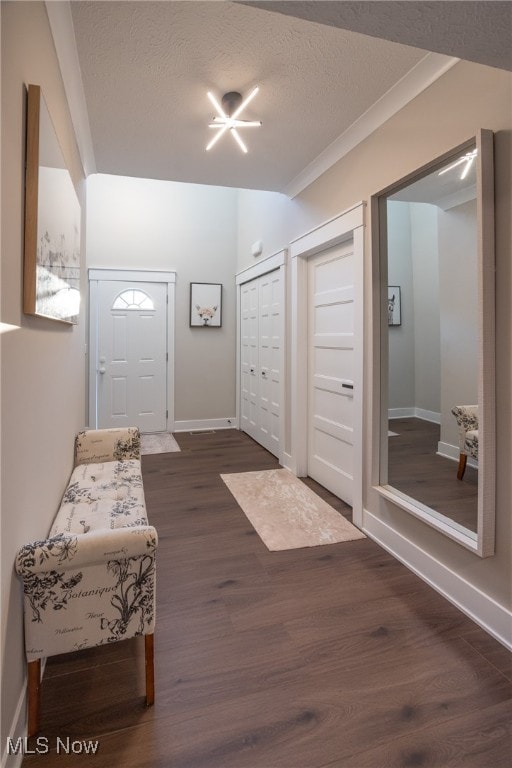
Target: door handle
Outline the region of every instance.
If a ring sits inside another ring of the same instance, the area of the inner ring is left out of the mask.
[[[251,367],[250,370],[251,373],[254,373],[255,372],[255,368],[253,367]]]
[[[342,383],[342,388],[345,388],[353,390],[354,388],[354,384]]]
[[[99,373],[101,374],[105,374],[106,370],[106,368],[104,367],[100,367],[98,370]]]
[[[267,373],[266,371],[262,370],[261,375],[264,377],[266,377]]]

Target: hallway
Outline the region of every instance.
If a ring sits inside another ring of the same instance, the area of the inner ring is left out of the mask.
[[[156,707],[144,710],[143,643],[129,641],[48,660],[43,686],[42,735],[48,738],[50,754],[27,756],[22,766],[78,766],[138,768],[397,768],[401,766],[484,768],[507,768],[511,750],[512,670],[510,653],[370,539],[315,548],[272,553],[265,548],[218,475],[222,473],[277,467],[277,460],[243,433],[228,430],[201,434],[177,434],[182,453],[143,456],[143,471],[149,520],[159,531],[157,576]],[[57,737],[99,741],[96,756],[70,755],[59,760],[54,751]],[[307,482],[348,518],[351,509],[309,480]]]

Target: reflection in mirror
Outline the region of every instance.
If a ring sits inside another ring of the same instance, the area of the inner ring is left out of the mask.
[[[26,313],[74,324],[78,321],[80,298],[80,207],[70,174],[67,168],[45,100],[39,86],[30,85],[28,91],[27,118],[27,148],[25,236],[24,295],[24,309]]]
[[[382,420],[380,485],[394,501],[471,549],[485,555],[493,552],[493,522],[484,532],[483,523],[494,515],[493,494],[489,494],[489,482],[483,487],[482,427],[485,420],[488,452],[494,436],[489,399],[485,401],[485,414],[481,412],[484,394],[482,371],[483,315],[495,312],[489,295],[483,307],[483,266],[478,218],[482,211],[479,198],[481,158],[475,141],[456,150],[454,154],[391,189],[379,199],[381,242],[381,283]],[[494,468],[485,467],[494,486]]]

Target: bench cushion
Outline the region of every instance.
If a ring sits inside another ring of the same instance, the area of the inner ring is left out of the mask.
[[[75,438],[74,465],[89,463],[97,463],[140,458],[140,433],[137,427],[130,427],[126,428],[114,428],[94,430],[84,430],[78,433]]]
[[[60,533],[85,533],[96,530],[146,525],[147,521],[140,462],[137,458],[124,461],[115,461],[91,464],[80,464],[73,471],[59,510],[51,528],[50,537],[55,536]]]

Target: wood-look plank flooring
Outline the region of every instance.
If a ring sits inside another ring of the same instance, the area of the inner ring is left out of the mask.
[[[156,706],[144,708],[143,642],[139,638],[48,660],[43,682],[42,735],[47,737],[51,753],[25,756],[23,767],[164,768],[395,768],[413,766],[444,768],[509,768],[512,742],[512,668],[510,653],[370,539],[272,554],[266,549],[220,478],[220,473],[275,468],[277,460],[245,435],[234,430],[202,435],[177,434],[183,452],[142,457],[148,516],[159,532],[157,579],[157,625],[155,637]],[[96,755],[56,753],[56,737],[73,741],[100,740]],[[350,516],[350,509],[314,482],[307,481],[343,514]]]
[[[440,437],[440,425],[417,418],[390,419],[389,429],[397,434],[388,438],[389,461],[388,468],[389,484],[433,509],[473,532],[477,531],[478,481],[478,471],[468,465],[462,481],[457,480],[457,462],[436,454]]]

